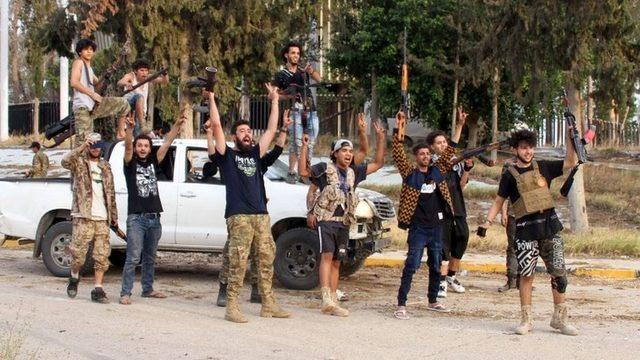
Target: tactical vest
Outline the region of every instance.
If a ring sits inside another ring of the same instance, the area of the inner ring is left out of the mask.
[[[520,219],[524,216],[536,213],[555,207],[547,182],[540,172],[537,162],[532,161],[533,170],[520,174],[513,165],[509,166],[508,170],[512,175],[516,181],[518,191],[521,197],[512,204],[513,213],[516,219]]]
[[[345,182],[349,187],[349,193],[345,193],[340,187],[340,182],[338,170],[332,163],[327,163],[326,175],[327,179],[327,184],[316,200],[313,208],[313,212],[317,217],[317,221],[336,221],[343,222],[346,226],[355,222],[355,217],[354,213],[358,202],[354,187],[355,181],[355,173],[352,168],[348,167]],[[344,216],[339,217],[335,217],[334,214],[339,205],[344,207]]]

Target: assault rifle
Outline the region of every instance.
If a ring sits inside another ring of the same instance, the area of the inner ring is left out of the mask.
[[[443,173],[451,171],[455,165],[467,159],[474,157],[481,157],[483,152],[499,149],[510,142],[508,140],[504,140],[473,148],[467,149],[457,152],[454,148],[450,147],[441,155],[435,163],[435,166]],[[490,165],[485,159],[480,159],[484,164]]]
[[[145,80],[140,82],[134,86],[129,89],[124,91],[124,95],[125,95],[146,84],[152,81],[161,76],[163,76],[167,74],[168,73],[168,69],[167,68],[163,68],[150,76],[148,76]]]
[[[58,146],[73,135],[75,134],[75,127],[74,129],[75,119],[72,113],[66,117],[62,119],[57,123],[45,129],[45,138],[48,140],[54,139],[54,145],[46,146],[43,147],[50,149]],[[95,91],[102,96],[104,95],[108,86],[108,82],[113,74],[117,71],[121,64],[126,60],[126,56],[130,53],[131,42],[128,38],[121,50],[119,55],[115,62],[108,68],[103,76],[94,86]]]
[[[567,131],[569,131],[570,140],[577,155],[578,159],[577,165],[572,168],[565,182],[560,190],[562,196],[567,197],[573,183],[575,175],[578,170],[580,165],[588,161],[585,145],[592,141],[595,136],[595,126],[591,125],[585,133],[584,138],[581,138],[577,128],[576,117],[570,112],[567,93],[565,89],[563,89],[564,95],[563,101],[565,106],[564,117],[567,124]]]
[[[406,121],[409,121],[409,106],[408,83],[409,69],[408,69],[406,49],[407,32],[406,25],[404,29],[403,48],[403,62],[402,66],[401,89],[402,103],[401,108],[406,117]],[[405,129],[404,130],[404,124],[402,129],[399,129],[398,135],[401,142],[404,138]]]
[[[127,237],[124,231],[116,224],[117,225],[110,225],[110,229],[119,237],[126,242],[127,242]]]

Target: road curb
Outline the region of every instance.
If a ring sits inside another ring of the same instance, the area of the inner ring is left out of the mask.
[[[566,270],[571,274],[577,276],[609,279],[626,280],[631,280],[640,278],[640,270],[631,269],[597,268],[569,268]],[[478,263],[462,261],[461,268],[468,271],[484,273],[495,273],[506,274],[506,266],[502,263]],[[396,258],[389,258],[371,257],[366,259],[364,265],[368,267],[377,267],[398,268],[404,266],[404,259]],[[544,266],[538,266],[535,272],[544,273],[547,271]]]

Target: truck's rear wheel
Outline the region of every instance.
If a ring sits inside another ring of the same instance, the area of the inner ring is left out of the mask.
[[[274,273],[279,282],[286,288],[300,290],[307,290],[315,288],[318,284],[319,280],[318,275],[320,260],[319,243],[317,233],[313,230],[306,228],[296,228],[287,231],[278,237],[276,245],[276,254],[274,264]]]
[[[61,277],[69,277],[72,260],[72,255],[65,249],[71,244],[72,224],[70,221],[61,221],[50,227],[44,235],[42,243],[42,256],[46,267],[54,276]],[[83,267],[82,272],[86,272],[93,267],[92,250],[92,244],[87,253],[87,258]]]

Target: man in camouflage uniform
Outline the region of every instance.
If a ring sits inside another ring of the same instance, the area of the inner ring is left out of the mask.
[[[41,150],[41,146],[39,142],[32,142],[30,148],[35,154],[32,161],[32,168],[28,170],[25,176],[28,178],[43,178],[47,176],[49,165],[49,160],[46,154]]]
[[[91,66],[91,61],[96,50],[97,46],[92,40],[86,39],[80,39],[76,45],[76,51],[78,58],[73,61],[71,71],[70,84],[73,89],[73,115],[75,120],[76,142],[77,146],[83,144],[86,135],[94,131],[94,120],[104,118],[117,117],[119,130],[117,136],[119,138],[124,138],[124,129],[125,117],[130,111],[130,107],[128,101],[122,97],[102,97],[95,89],[104,86],[96,76]],[[110,141],[115,140],[115,126],[112,125],[105,128],[105,140]]]
[[[240,311],[238,303],[239,292],[243,284],[248,257],[251,252],[257,253],[259,272],[258,282],[262,301],[261,317],[287,318],[291,315],[277,305],[271,288],[273,275],[273,263],[275,256],[275,245],[271,232],[271,226],[266,204],[266,196],[263,181],[262,163],[268,148],[276,133],[278,120],[278,89],[266,83],[271,103],[271,110],[267,128],[256,145],[253,145],[252,132],[249,122],[241,120],[234,123],[231,129],[231,137],[235,144],[233,148],[227,147],[225,137],[213,93],[203,92],[209,100],[210,118],[205,125],[205,129],[211,128],[215,143],[215,160],[225,181],[226,195],[226,205],[225,214],[229,236],[229,282],[227,290],[227,305],[225,315],[226,320],[243,324],[248,321]]]
[[[282,153],[286,141],[287,133],[287,128],[292,122],[289,116],[289,110],[285,110],[283,117],[283,122],[274,148],[263,157],[261,163],[261,169],[262,173],[266,173],[269,166],[273,165]],[[216,304],[221,307],[226,306],[227,298],[227,290],[229,271],[229,239],[228,237],[222,252],[223,259],[222,266],[219,276],[219,292]],[[250,302],[255,303],[261,303],[261,299],[258,287],[258,265],[257,260],[258,254],[253,250],[249,257],[250,261],[250,275],[251,291]],[[213,129],[209,126],[206,130],[207,135],[209,155],[212,160],[215,159],[215,145],[213,137]]]
[[[71,215],[73,226],[71,243],[68,249],[73,258],[67,292],[69,297],[74,298],[77,294],[79,279],[79,273],[84,263],[89,247],[93,242],[93,249],[95,288],[91,293],[92,302],[108,303],[109,301],[102,287],[104,273],[108,270],[110,250],[109,237],[109,224],[117,224],[117,211],[112,171],[108,162],[101,158],[103,143],[99,134],[93,133],[87,136],[87,140],[81,145],[64,156],[61,163],[63,167],[71,171],[73,184],[73,198]]]

